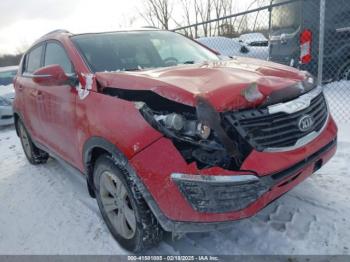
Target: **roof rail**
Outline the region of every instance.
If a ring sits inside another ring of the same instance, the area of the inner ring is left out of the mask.
[[[71,33],[67,30],[63,29],[59,29],[51,31],[50,32],[42,36],[43,37],[53,34],[58,33]]]
[[[140,28],[151,29],[158,29],[158,30],[160,29],[154,26],[143,26]]]

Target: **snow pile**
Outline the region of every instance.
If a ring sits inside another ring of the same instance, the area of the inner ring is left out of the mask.
[[[350,124],[350,81],[338,81],[340,82],[335,82],[325,85],[324,89],[330,108],[332,114],[334,118],[338,124]]]
[[[245,54],[244,56],[248,57],[255,58],[263,60],[268,60],[269,54],[269,47],[250,46],[249,46],[248,45],[249,53]]]
[[[14,84],[10,84],[8,85],[0,85],[0,96],[10,97],[14,97],[14,93],[15,91],[13,85]]]
[[[242,54],[240,51],[242,47],[242,45],[237,41],[229,38],[223,37],[202,37],[195,40],[218,52],[223,55],[230,56],[241,56]]]
[[[85,180],[81,176],[71,173],[65,169],[55,160],[50,160],[46,165],[32,166],[27,162],[13,127],[0,128],[0,254],[127,254],[112,238],[100,215],[96,202],[88,196]],[[148,254],[277,254],[350,254],[350,230],[350,170],[348,166],[350,159],[350,131],[340,138],[338,153],[334,159],[314,175],[252,218],[235,222],[231,228],[210,233],[188,234],[181,239],[173,241],[169,233],[160,246],[145,253]]]

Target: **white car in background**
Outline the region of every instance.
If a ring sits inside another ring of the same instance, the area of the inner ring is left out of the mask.
[[[218,52],[223,55],[231,57],[235,56],[239,56],[256,58],[266,60],[268,59],[268,47],[262,47],[248,46],[245,43],[241,42],[237,39],[233,39],[225,37],[222,37],[206,37],[195,39],[200,43]]]
[[[226,37],[222,37],[218,36],[219,37],[204,37],[196,39],[196,41],[208,47],[213,50],[218,52],[222,55],[231,57],[236,56],[243,56],[249,52],[249,49],[245,46],[241,44],[237,41]]]
[[[238,38],[237,38],[240,43],[246,45],[249,49],[252,57],[258,58],[264,60],[268,60],[269,54],[269,40],[261,33],[246,33],[248,34],[243,34]]]
[[[9,67],[0,67],[0,126],[13,124],[14,120],[13,116],[12,103],[15,97],[15,93],[13,85],[13,79],[16,75],[18,70],[18,66],[13,66]]]
[[[262,47],[268,47],[269,43],[268,39],[261,33],[248,33],[246,34],[242,34],[238,39],[240,43],[243,43],[249,46]]]

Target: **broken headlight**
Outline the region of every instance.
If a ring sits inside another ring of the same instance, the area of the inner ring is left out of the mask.
[[[181,113],[163,112],[155,111],[142,102],[138,102],[134,104],[140,111],[143,116],[151,125],[153,127],[162,133],[166,136],[177,141],[199,146],[208,150],[224,150],[224,147],[219,143],[215,141],[213,132],[209,126],[202,122],[197,119],[195,114],[186,113],[180,114]]]
[[[179,114],[173,113],[170,114],[154,115],[154,119],[158,122],[163,125],[167,128],[182,135],[200,139],[205,139],[205,140],[209,138],[211,131],[210,127],[196,120],[188,120],[183,116]]]

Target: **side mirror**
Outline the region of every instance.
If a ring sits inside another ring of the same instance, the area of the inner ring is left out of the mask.
[[[240,49],[240,52],[244,54],[248,53],[249,51],[249,49],[244,45],[242,45]]]
[[[49,86],[55,86],[60,85],[69,84],[70,80],[69,76],[67,76],[62,67],[58,65],[51,65],[44,67],[40,68],[33,73],[32,77],[34,82],[38,84]]]

